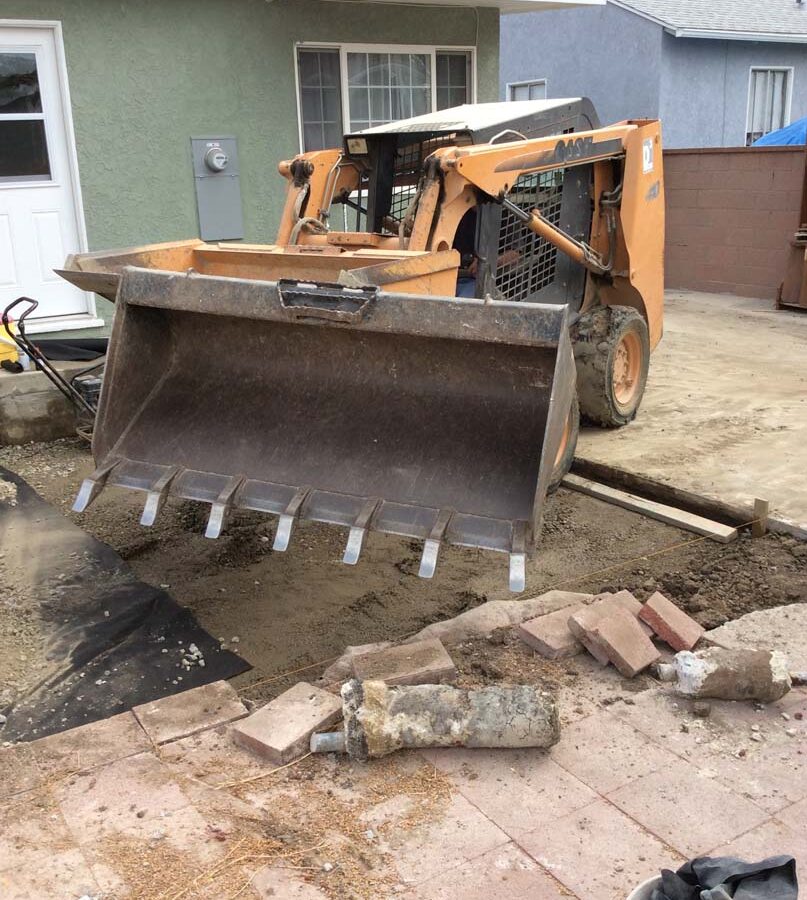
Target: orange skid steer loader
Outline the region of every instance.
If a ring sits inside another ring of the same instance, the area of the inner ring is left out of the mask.
[[[83,511],[106,485],[145,492],[143,525],[151,525],[168,496],[211,504],[206,536],[218,537],[231,509],[255,510],[279,517],[273,549],[286,550],[297,519],[328,522],[348,529],[344,563],[356,564],[368,529],[424,540],[420,576],[432,577],[443,542],[509,553],[510,589],[524,590],[526,557],[535,549],[545,497],[567,472],[574,453],[580,414],[603,425],[622,425],[634,418],[644,390],[650,352],[662,333],[664,204],[659,122],[642,120],[601,127],[587,99],[463,106],[346,135],[343,147],[298,155],[278,166],[289,185],[276,244],[206,244],[196,240],[71,257],[61,275],[80,287],[104,295],[118,303],[92,447],[97,469],[82,485],[73,509]]]

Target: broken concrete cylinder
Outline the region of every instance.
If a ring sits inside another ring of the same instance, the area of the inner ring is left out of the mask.
[[[342,687],[345,745],[350,756],[361,759],[383,756],[402,748],[446,747],[501,748],[550,747],[559,740],[560,732],[557,704],[553,695],[534,686],[490,686],[474,690],[465,690],[445,685],[389,686],[381,681],[360,681],[353,679]]]
[[[786,657],[778,651],[750,649],[727,649],[715,647],[697,652],[683,651],[675,655],[673,663],[677,677],[677,692],[687,697],[732,700],[755,700],[763,702],[772,702],[781,698],[791,689],[791,680]]]

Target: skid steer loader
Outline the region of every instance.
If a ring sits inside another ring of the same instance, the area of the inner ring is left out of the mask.
[[[535,549],[545,496],[569,469],[574,452],[580,413],[603,425],[623,425],[633,418],[641,400],[650,353],[662,334],[664,205],[659,122],[641,119],[601,128],[589,100],[554,100],[463,106],[346,135],[342,147],[302,154],[279,165],[288,189],[275,245],[206,244],[196,240],[70,257],[62,276],[117,303],[93,446],[97,469],[81,486],[74,509],[82,512],[106,485],[145,492],[142,524],[151,525],[168,496],[211,504],[206,536],[219,536],[233,507],[278,516],[274,550],[286,550],[295,520],[328,522],[348,529],[344,563],[356,564],[368,529],[424,540],[420,576],[432,577],[442,543],[506,552],[513,592],[525,589],[525,559]]]

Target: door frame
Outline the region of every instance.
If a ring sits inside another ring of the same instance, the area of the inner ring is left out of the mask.
[[[0,29],[22,29],[51,31],[55,53],[60,105],[67,147],[68,173],[79,242],[78,252],[87,252],[88,245],[85,219],[69,85],[61,20],[37,20],[0,18]],[[85,313],[50,317],[31,322],[26,329],[31,333],[38,333],[99,327],[104,325],[104,320],[97,316],[95,294],[86,293],[87,308]]]

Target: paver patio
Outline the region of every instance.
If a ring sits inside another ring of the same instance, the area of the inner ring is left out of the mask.
[[[169,732],[156,707],[148,717],[127,713],[61,735],[0,750],[0,896],[5,900],[61,900],[135,898],[255,897],[306,900],[339,897],[402,897],[408,900],[509,900],[513,898],[618,900],[661,867],[676,867],[692,855],[733,853],[748,858],[791,852],[807,872],[807,722],[795,716],[807,710],[807,690],[800,688],[770,706],[715,702],[710,719],[693,718],[688,704],[647,680],[647,689],[634,694],[613,670],[586,669],[588,699],[552,751],[425,751],[362,764],[331,756],[311,757],[266,776],[271,767],[233,742],[227,730],[244,711],[226,684],[210,685],[210,702],[196,692],[199,728],[185,714],[181,731],[196,734],[158,744]]]

